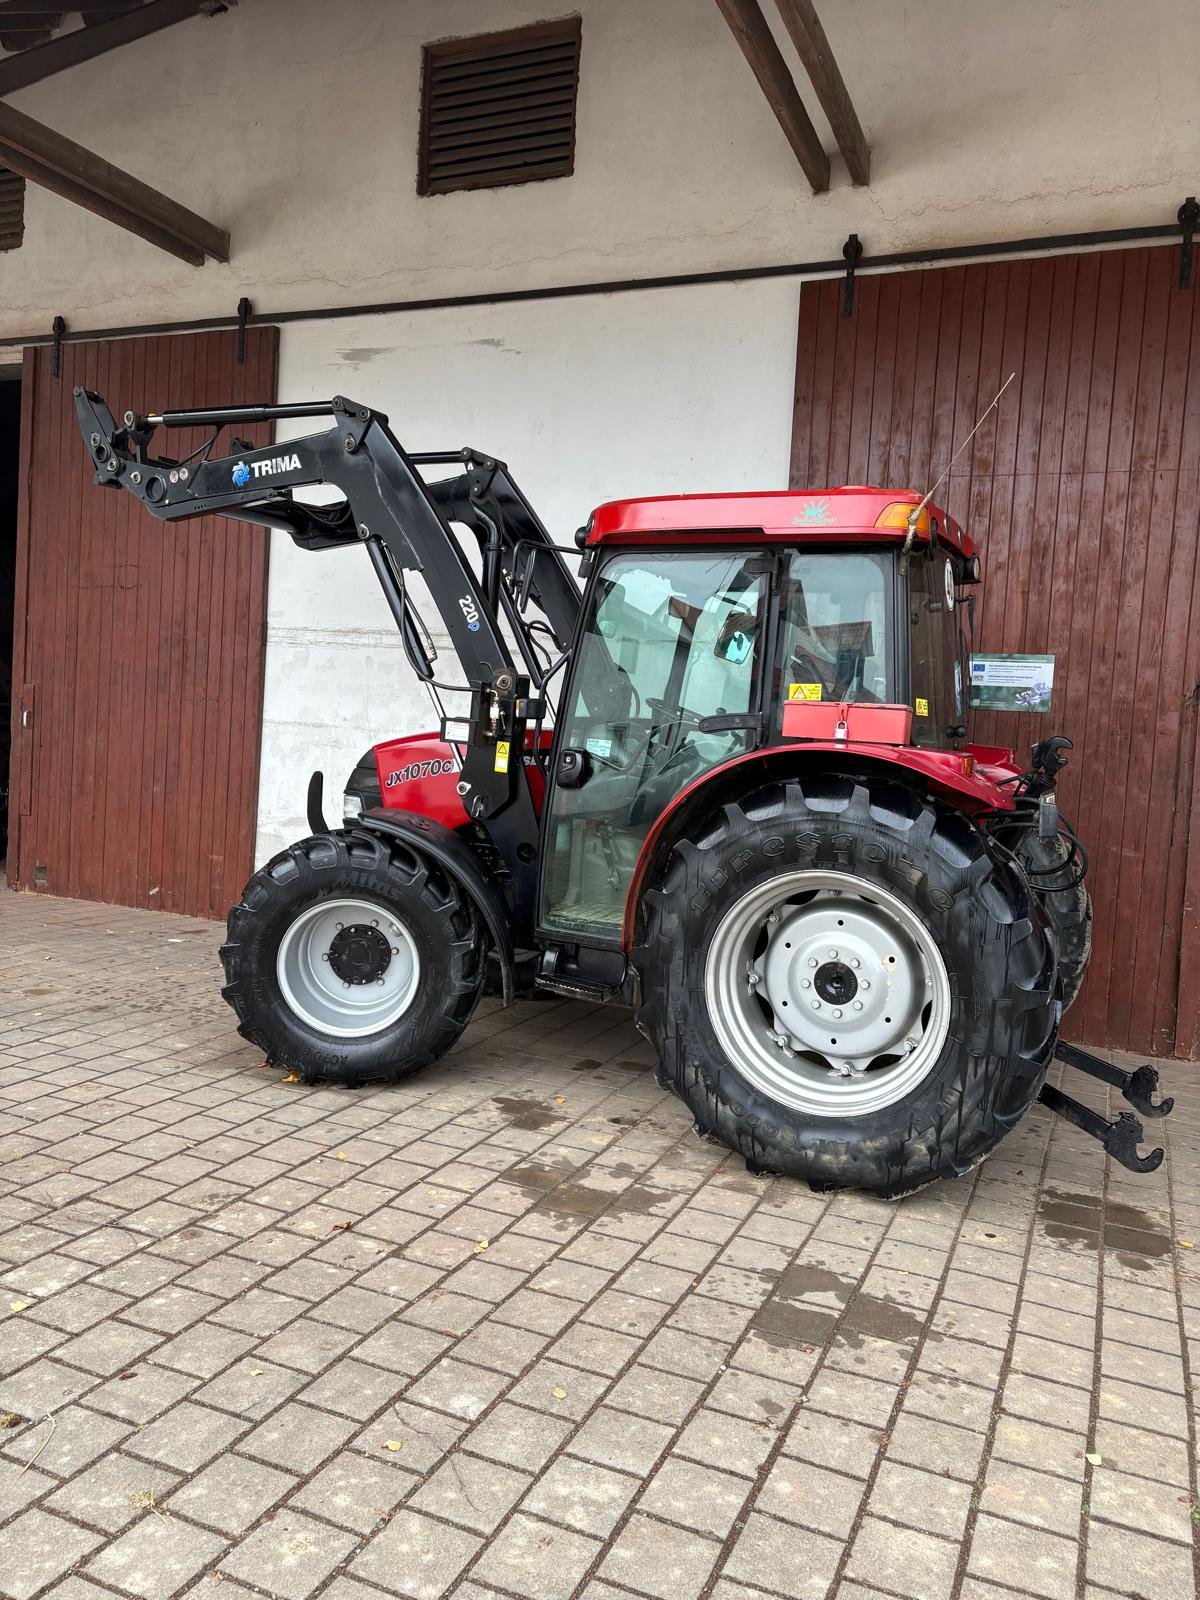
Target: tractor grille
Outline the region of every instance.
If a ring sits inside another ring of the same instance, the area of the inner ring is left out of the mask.
[[[23,243],[25,181],[24,177],[6,168],[0,167],[0,250],[11,250],[19,247]]]
[[[581,32],[580,19],[573,17],[506,32],[430,44],[425,47],[418,191],[427,194],[521,183],[569,175],[573,170]]]

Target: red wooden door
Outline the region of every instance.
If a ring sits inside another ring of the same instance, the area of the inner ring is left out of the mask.
[[[19,520],[14,676],[30,712],[15,719],[12,792],[18,799],[8,879],[20,889],[221,917],[251,871],[258,778],[268,538],[265,531],[215,518],[171,526],[153,520],[130,495],[96,488],[75,419],[72,390],[77,384],[103,393],[113,413],[274,399],[277,329],[248,330],[244,362],[238,363],[232,331],[64,345],[57,379],[48,348],[25,351],[22,492]],[[204,434],[158,434],[154,446],[174,458],[200,445]]]
[[[801,292],[791,481],[794,487],[854,482],[927,490],[1010,372],[1017,377],[938,497],[983,548],[984,577],[977,613],[978,648],[1056,654],[1053,714],[977,717],[974,737],[1027,750],[1036,738],[1061,730],[1077,747],[1059,793],[1090,853],[1097,936],[1087,983],[1066,1027],[1072,1039],[1159,1054],[1200,1055],[1200,810],[1197,806],[1197,702],[1200,685],[1200,296],[1178,286],[1178,250],[1166,246],[859,278],[852,317],[843,318],[841,282],[806,283]]]

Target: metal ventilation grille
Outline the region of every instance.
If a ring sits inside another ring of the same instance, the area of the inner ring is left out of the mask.
[[[0,251],[18,248],[23,243],[25,177],[0,166]]]
[[[424,55],[419,176],[419,192],[426,194],[521,183],[568,175],[573,171],[581,25],[577,17],[505,32],[426,45]]]

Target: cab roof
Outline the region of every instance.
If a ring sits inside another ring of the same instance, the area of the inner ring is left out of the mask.
[[[899,543],[906,538],[908,514],[923,498],[913,490],[851,485],[829,489],[743,492],[725,494],[660,496],[612,501],[597,507],[589,520],[586,536],[587,546],[646,544],[671,534],[705,543],[745,543],[817,541],[860,543]],[[916,541],[928,543],[933,535],[966,558],[976,554],[971,540],[956,522],[931,501],[924,510]]]

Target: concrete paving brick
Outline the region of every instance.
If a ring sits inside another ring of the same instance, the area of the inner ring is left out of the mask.
[[[696,1600],[721,1553],[721,1545],[715,1540],[667,1528],[645,1515],[635,1515],[626,1524],[610,1547],[599,1569],[599,1575],[656,1600]]]
[[[195,1475],[188,1478],[171,1498],[167,1510],[172,1513],[181,1512],[189,1518],[228,1535],[240,1535],[265,1512],[285,1497],[298,1480],[293,1476],[227,1450]]]
[[[160,1501],[179,1483],[179,1476],[123,1454],[115,1453],[106,1456],[70,1480],[47,1499],[47,1507],[79,1521],[114,1534],[143,1514],[147,1507]]]
[[[42,1588],[71,1569],[102,1542],[102,1536],[40,1509],[25,1512],[6,1528],[4,1538],[4,1567],[2,1581],[5,1594],[16,1600],[28,1600]]]
[[[142,1600],[170,1600],[201,1570],[218,1557],[227,1545],[222,1537],[149,1510],[143,1513],[140,1520],[97,1554],[84,1566],[84,1574]]]
[[[723,1569],[723,1576],[791,1600],[825,1600],[837,1567],[842,1547],[839,1542],[759,1514],[751,1514],[734,1544]]]
[[[349,1573],[390,1593],[395,1593],[395,1574],[403,1573],[407,1593],[414,1600],[440,1600],[482,1546],[480,1537],[406,1510],[397,1513],[365,1546],[350,1564]]]
[[[370,1533],[389,1517],[394,1510],[423,1480],[416,1472],[394,1464],[400,1458],[388,1450],[371,1457],[351,1449],[339,1453],[293,1495],[290,1504],[363,1534]]]
[[[939,1539],[928,1533],[894,1526],[874,1516],[864,1521],[855,1538],[846,1568],[846,1576],[914,1600],[948,1600],[952,1593],[958,1554],[957,1544]]]
[[[704,1407],[692,1419],[682,1433],[675,1447],[679,1454],[707,1465],[751,1477],[756,1474],[775,1442],[774,1430],[769,1427]]]
[[[61,1478],[69,1477],[128,1437],[133,1431],[131,1425],[97,1414],[84,1406],[73,1405],[55,1413],[52,1428],[44,1416],[36,1416],[14,1431],[11,1439],[1,1434],[3,1455],[19,1463],[29,1463],[36,1459],[38,1469]]]
[[[848,1537],[857,1517],[863,1500],[864,1486],[861,1480],[845,1476],[787,1457],[779,1457],[757,1494],[754,1504],[758,1510],[842,1540]],[[888,1515],[896,1516],[901,1508],[894,1491],[898,1487],[894,1480],[882,1488],[878,1479],[871,1498],[881,1505],[889,1505]]]
[[[640,1474],[647,1474],[672,1439],[674,1430],[668,1425],[600,1406],[572,1438],[568,1447],[571,1453],[603,1466]]]
[[[454,1451],[418,1489],[408,1503],[415,1509],[463,1526],[480,1534],[490,1534],[522,1497],[532,1481],[530,1475],[462,1451]]]
[[[603,1538],[610,1533],[641,1486],[638,1478],[606,1469],[564,1455],[549,1465],[535,1480],[522,1502],[522,1509],[580,1532]]]
[[[473,1570],[474,1578],[530,1600],[567,1600],[602,1548],[600,1541],[518,1512],[489,1544]]]
[[[181,1471],[192,1472],[224,1450],[248,1431],[248,1423],[212,1409],[185,1401],[136,1433],[127,1443],[127,1448],[135,1455]]]
[[[495,1406],[486,1418],[465,1435],[464,1447],[476,1454],[531,1471],[540,1470],[571,1433],[571,1425],[567,1420],[506,1401]]]
[[[270,1515],[223,1559],[218,1570],[255,1588],[291,1600],[306,1600],[356,1545],[356,1537],[289,1508]]]
[[[975,1525],[967,1569],[981,1578],[994,1580],[1027,1595],[1041,1597],[1045,1600],[1071,1600],[1076,1591],[1077,1549],[1075,1542],[1040,1529],[1026,1528],[982,1514]]]

